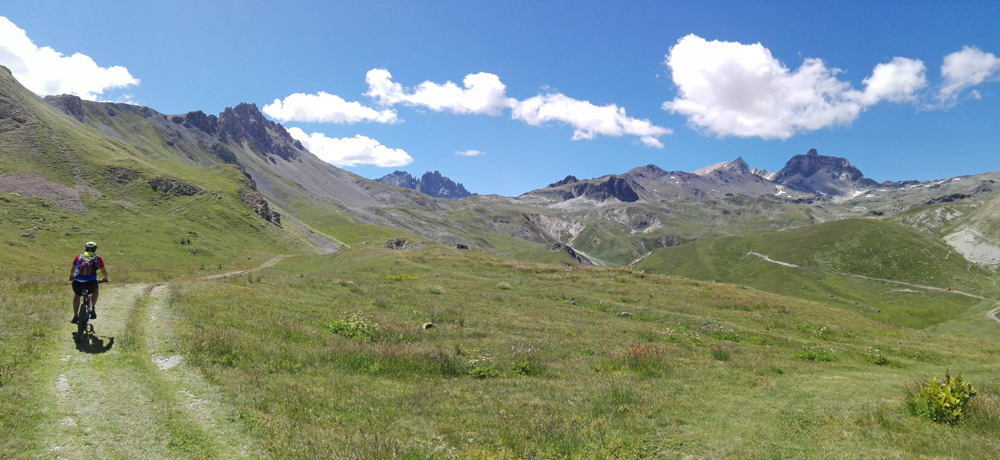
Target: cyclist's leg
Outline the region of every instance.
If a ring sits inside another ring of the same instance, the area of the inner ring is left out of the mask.
[[[80,305],[81,300],[81,296],[79,295],[74,295],[73,304],[73,315],[75,318],[78,313]]]
[[[91,295],[90,293],[91,301],[90,303],[91,307],[91,312],[90,319],[97,319],[96,308],[96,304],[98,299],[99,291],[99,286],[97,281],[93,281],[92,284]]]

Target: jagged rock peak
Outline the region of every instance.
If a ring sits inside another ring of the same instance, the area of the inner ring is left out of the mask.
[[[426,172],[419,180],[405,171],[398,170],[393,172],[375,180],[375,181],[389,185],[416,190],[434,197],[452,199],[459,199],[472,195],[461,183],[457,183],[450,179],[442,175],[439,171]]]
[[[398,187],[416,190],[418,181],[415,177],[404,171],[397,170],[376,180],[378,182]]]
[[[293,139],[283,126],[264,117],[255,104],[242,103],[234,107],[227,107],[218,117],[217,126],[238,143],[246,142],[261,155],[274,154],[288,161],[297,157],[298,153],[295,149],[303,149],[300,142]]]
[[[718,171],[722,171],[737,174],[751,174],[752,172],[748,164],[740,156],[736,160],[723,162],[719,163],[693,171],[692,173],[703,177]]]
[[[457,183],[450,179],[441,175],[439,171],[434,171],[433,173],[429,172],[425,173],[418,182],[417,190],[428,195],[442,198],[455,199],[463,198],[472,195],[461,183]]]
[[[568,184],[573,183],[579,182],[579,179],[572,175],[567,175],[565,178],[559,181],[550,184],[545,188],[552,188]]]

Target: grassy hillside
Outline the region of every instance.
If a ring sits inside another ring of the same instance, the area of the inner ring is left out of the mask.
[[[831,304],[885,323],[921,329],[965,317],[968,323],[975,323],[984,317],[981,313],[995,305],[959,295],[922,290],[894,284],[820,272],[799,270],[770,263],[742,251],[753,251],[767,255],[773,259],[802,266],[944,288],[953,287],[961,291],[992,297],[997,295],[994,276],[974,266],[937,239],[927,234],[890,222],[868,219],[854,219],[832,222],[779,232],[759,233],[738,237],[704,239],[678,247],[656,250],[634,268],[649,273],[669,274],[744,284],[775,293]]]
[[[215,384],[229,392],[240,418],[276,458],[378,458],[393,455],[403,458],[859,458],[917,457],[921,455],[978,456],[999,448],[995,435],[1000,426],[990,415],[998,398],[992,354],[1000,351],[996,342],[953,338],[893,327],[832,306],[774,295],[743,287],[603,269],[575,269],[508,261],[431,245],[418,252],[360,249],[323,257],[298,257],[253,276],[172,285],[170,302],[183,353]],[[938,426],[908,413],[903,390],[922,377],[944,373],[961,371],[984,390],[969,424],[956,429]]]

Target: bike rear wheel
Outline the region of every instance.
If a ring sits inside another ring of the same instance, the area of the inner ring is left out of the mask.
[[[77,320],[78,331],[77,332],[77,340],[82,341],[87,331],[87,327],[89,319],[90,307],[89,296],[84,296],[83,302],[78,311]]]

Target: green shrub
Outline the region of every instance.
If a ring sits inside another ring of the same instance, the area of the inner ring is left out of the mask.
[[[377,340],[381,326],[370,319],[356,312],[348,318],[331,321],[328,325],[331,332],[367,343]]]
[[[799,332],[821,336],[819,335],[830,334],[827,327],[811,323],[801,323],[796,326],[796,328]]]
[[[836,359],[831,350],[829,350],[817,347],[812,347],[803,351],[794,353],[795,358],[813,361],[830,362],[835,361]]]
[[[512,287],[509,283],[503,282],[499,283],[495,286],[499,289],[504,290],[510,290],[513,288]]]
[[[737,342],[740,341],[740,337],[736,333],[729,331],[716,331],[709,334],[709,338],[710,337],[717,340],[721,340]]]
[[[476,366],[469,369],[468,374],[474,378],[481,379],[492,378],[500,376],[500,371],[492,366]]]
[[[962,375],[953,378],[947,372],[944,381],[938,382],[935,377],[927,381],[908,398],[908,406],[915,415],[928,418],[936,422],[954,425],[960,423],[963,417],[963,410],[971,399],[977,392],[971,383],[963,381]]]
[[[864,361],[874,365],[883,366],[891,364],[891,361],[883,355],[881,354],[879,349],[875,349],[869,348],[866,352],[863,357]]]
[[[541,374],[542,368],[540,364],[532,360],[525,358],[519,358],[514,361],[511,366],[511,369],[514,373],[527,376],[536,375]]]

